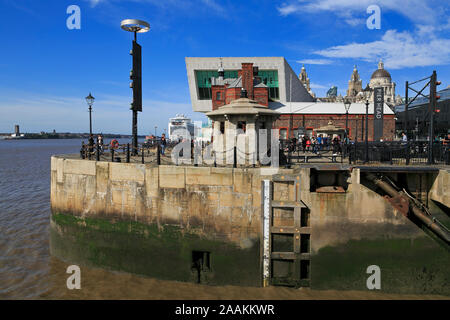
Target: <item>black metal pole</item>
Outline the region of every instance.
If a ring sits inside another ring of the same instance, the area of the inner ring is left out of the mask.
[[[346,106],[346,118],[345,135],[345,149],[344,147],[346,154],[348,151],[348,139],[349,141],[348,132],[348,110]]]
[[[132,153],[135,157],[138,153],[138,146],[137,127],[137,110],[133,110],[132,129],[132,135],[133,133],[132,142]]]
[[[364,115],[362,115],[361,118],[362,122],[361,129],[361,141],[364,141]]]
[[[90,135],[92,135],[92,108],[90,104],[89,107],[89,112],[90,128]]]
[[[433,164],[433,152],[434,130],[434,114],[436,103],[436,84],[437,80],[436,71],[433,71],[433,73],[431,77],[430,86],[430,99],[429,110],[430,116],[429,135],[428,160],[428,164]]]
[[[159,142],[157,145],[157,165],[160,165],[161,163],[160,156],[161,150],[160,150],[161,148]]]
[[[406,81],[405,88],[405,102],[404,119],[404,131],[407,137],[408,137],[408,99],[409,83],[410,82]]]
[[[346,131],[345,129],[346,137],[346,142],[347,144],[348,132],[348,110],[346,110]]]
[[[369,102],[367,99],[366,104],[366,117],[365,122],[366,120],[365,127],[365,160],[366,164],[369,160],[369,156],[368,155],[369,151],[368,142],[368,114]]]
[[[356,116],[355,119],[355,144],[358,140],[358,116]]]

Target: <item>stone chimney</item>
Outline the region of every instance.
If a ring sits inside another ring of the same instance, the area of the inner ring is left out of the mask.
[[[253,90],[253,63],[242,63],[242,86],[247,92],[248,98],[253,99],[254,99]]]

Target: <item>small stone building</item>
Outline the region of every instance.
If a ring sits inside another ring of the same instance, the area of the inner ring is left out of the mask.
[[[267,150],[269,150],[271,145],[271,131],[273,123],[280,114],[276,111],[270,109],[266,106],[259,104],[257,101],[247,98],[247,91],[243,87],[241,90],[241,98],[234,100],[230,103],[220,107],[217,109],[206,114],[213,122],[213,150],[216,156],[217,162],[223,161],[230,165],[234,160],[234,148],[236,145],[237,157],[237,162],[242,164],[246,163],[255,164],[259,161],[260,144],[264,144],[259,139],[266,139]],[[267,129],[265,137],[259,130]]]

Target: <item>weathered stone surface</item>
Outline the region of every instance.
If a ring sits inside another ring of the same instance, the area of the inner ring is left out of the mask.
[[[159,184],[160,188],[185,188],[185,168],[180,166],[159,166]]]
[[[438,202],[450,208],[450,174],[449,170],[440,170],[438,175],[435,179],[432,185],[429,195],[430,199]]]
[[[87,161],[73,160],[68,159],[64,160],[64,173],[67,174],[71,174],[90,175],[95,175],[96,173],[96,162],[94,161]]]
[[[145,165],[141,164],[121,163],[109,163],[110,173],[110,179],[113,181],[135,181],[143,183],[145,178]]]
[[[249,265],[227,257],[218,251],[222,246],[210,246],[212,240],[233,249],[234,258],[242,259],[241,250],[254,249],[251,265],[252,270],[259,270],[259,242],[262,228],[261,213],[261,180],[272,179],[273,174],[300,177],[300,198],[306,205],[310,215],[311,240],[310,244],[313,257],[323,248],[342,245],[350,241],[361,241],[383,239],[413,239],[423,236],[423,232],[391,206],[384,198],[360,183],[359,170],[353,170],[346,193],[319,193],[310,191],[310,168],[304,168],[272,170],[220,168],[210,168],[186,166],[157,166],[134,164],[99,162],[83,160],[66,160],[61,157],[53,157],[51,163],[51,205],[53,214],[63,213],[83,219],[100,218],[108,222],[120,221],[125,223],[138,222],[161,231],[174,225],[187,238],[175,238],[189,243],[189,250],[180,243],[160,243],[158,239],[151,239],[158,243],[149,247],[147,253],[165,248],[170,252],[171,248],[183,255],[179,260],[188,270],[193,250],[211,250],[215,263],[231,263],[233,271]],[[139,248],[132,243],[122,244],[108,233],[109,224],[99,238],[105,237],[114,242],[114,250],[108,253],[116,265],[127,265],[126,271],[142,271],[146,269],[125,263],[119,253],[129,249],[134,250],[133,259],[139,260]],[[433,200],[448,204],[449,173],[441,171],[434,181],[430,196]],[[276,183],[274,197],[280,200],[294,200],[294,190],[290,183]],[[69,228],[65,232],[55,235],[54,240],[67,242],[56,251],[61,255],[71,246],[69,233],[85,229]],[[287,209],[275,211],[277,223],[289,223]],[[89,242],[80,241],[78,250],[89,250]],[[107,246],[96,244],[100,250],[109,250]],[[89,259],[96,259],[95,252],[90,252]],[[143,274],[156,275],[154,269]],[[199,236],[202,240],[193,240],[192,235]],[[166,233],[164,240],[170,239],[171,235]],[[93,229],[89,229],[88,233],[94,235]],[[241,276],[236,272],[237,279]]]

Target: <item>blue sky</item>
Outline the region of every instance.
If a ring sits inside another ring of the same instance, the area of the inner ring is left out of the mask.
[[[444,88],[450,85],[450,8],[447,1],[406,0],[402,1],[380,0],[316,0],[258,1],[180,0],[0,0],[0,132],[12,132],[14,124],[19,124],[23,132],[56,131],[85,132],[89,131],[87,107],[84,97],[91,91],[95,97],[93,120],[94,131],[125,133],[131,133],[131,91],[128,78],[131,67],[130,53],[132,34],[120,29],[120,20],[128,18],[144,19],[151,24],[151,31],[137,37],[143,48],[143,112],[139,114],[139,134],[147,134],[167,127],[168,118],[182,112],[198,121],[206,118],[202,115],[193,112],[191,107],[184,58],[190,56],[284,56],[297,74],[304,62],[314,91],[319,96],[324,96],[329,87],[336,85],[343,96],[354,65],[358,66],[364,87],[377,65],[378,58],[382,58],[397,85],[396,93],[404,96],[404,83],[422,78],[436,70]],[[381,29],[369,30],[366,25],[367,6],[377,4],[381,10]],[[69,30],[66,26],[68,5],[78,5],[81,10],[81,30]]]

